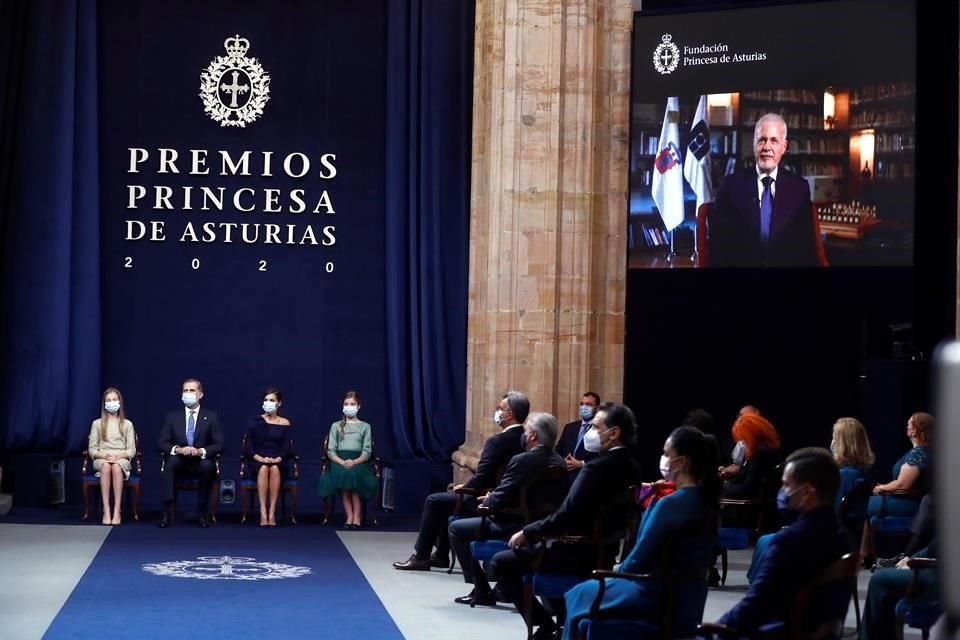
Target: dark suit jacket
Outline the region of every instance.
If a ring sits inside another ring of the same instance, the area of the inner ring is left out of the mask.
[[[577,476],[569,492],[557,511],[547,517],[523,527],[524,535],[532,543],[544,536],[564,534],[576,535],[590,532],[601,509],[613,499],[619,498],[627,487],[641,482],[640,466],[625,447],[603,453],[586,464]],[[617,528],[620,524],[618,515],[613,515],[614,521],[607,523],[607,528]]]
[[[542,478],[549,467],[565,469],[565,462],[552,448],[540,444],[531,450],[520,453],[511,458],[498,486],[489,494],[484,503],[491,511],[495,520],[499,523],[519,520],[523,506],[520,502],[523,485],[528,484],[527,495],[527,505],[531,511],[539,511],[540,515],[557,508],[567,493],[568,486],[566,478],[538,481],[538,477]],[[519,526],[527,523],[518,521]]]
[[[780,456],[779,451],[763,447],[759,447],[747,461],[741,466],[740,471],[729,479],[723,486],[723,497],[742,499],[762,499],[768,497],[760,495],[764,480],[767,479],[767,489],[774,487],[779,488],[781,479],[773,476],[774,469],[779,462]]]
[[[579,447],[577,447],[577,441],[582,423],[581,419],[570,423],[564,426],[560,439],[556,447],[556,451],[560,456],[565,458],[568,454],[572,454],[574,458],[586,462],[595,458],[598,454],[587,451],[584,447],[582,441]]]
[[[198,411],[196,418],[196,428],[194,436],[194,447],[205,449],[207,458],[222,453],[224,439],[223,432],[216,413],[202,407]],[[174,446],[187,446],[185,411],[182,409],[167,414],[157,443],[162,453],[169,453]]]
[[[731,174],[724,179],[709,217],[709,246],[710,266],[730,267],[795,266],[818,266],[818,248],[808,182],[804,179],[781,167],[778,171],[769,239],[765,250],[760,238],[760,223],[757,175],[755,171]]]
[[[822,506],[800,516],[795,523],[781,530],[774,535],[762,559],[762,564],[745,597],[718,621],[749,635],[763,624],[776,621],[787,621],[798,590],[818,573],[850,551],[847,536],[840,526],[832,506]],[[810,603],[804,625],[816,625],[825,620],[817,611],[832,605],[829,600],[821,603],[814,601]]]
[[[483,448],[476,473],[464,486],[471,489],[489,489],[498,485],[498,474],[504,469],[511,458],[524,450],[519,442],[523,431],[522,425],[508,430],[504,430],[486,440]]]

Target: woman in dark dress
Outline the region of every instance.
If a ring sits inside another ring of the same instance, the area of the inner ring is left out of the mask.
[[[276,526],[276,506],[290,454],[290,440],[291,426],[289,420],[279,415],[279,410],[282,403],[282,393],[273,387],[265,392],[262,405],[263,413],[250,419],[247,431],[245,454],[252,460],[251,467],[252,475],[256,478],[260,507],[260,526]]]

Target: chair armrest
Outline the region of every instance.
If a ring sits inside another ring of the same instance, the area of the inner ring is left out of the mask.
[[[478,515],[482,517],[488,516],[491,514],[491,510],[488,506],[484,505],[478,505],[476,509]]]
[[[472,496],[478,497],[485,494],[489,490],[483,489],[471,488],[465,487],[461,487],[453,490],[457,494],[463,496],[463,495]]]
[[[710,623],[703,623],[698,628],[696,638],[706,638],[710,639],[716,637],[722,640],[736,640],[739,636],[738,632],[734,629],[725,625]]]
[[[761,501],[758,499],[741,499],[725,498],[721,498],[719,503],[721,507],[728,505],[736,505],[747,506],[760,505]]]
[[[133,462],[136,474],[139,477],[143,475],[142,468],[142,452],[138,449],[135,455]]]
[[[292,480],[298,480],[299,476],[299,455],[294,454],[291,458],[290,464],[292,468]]]
[[[578,543],[589,543],[596,542],[595,538],[591,536],[581,535],[556,535],[554,536],[545,536],[541,539],[544,543],[553,542]]]
[[[937,568],[938,564],[937,558],[914,557],[907,560],[907,566],[911,569],[917,570],[926,569],[933,569]]]
[[[605,578],[622,578],[637,581],[642,581],[659,578],[658,574],[650,573],[643,573],[643,574],[624,572],[618,572],[610,570],[594,570],[591,575],[591,578],[601,580]]]
[[[88,474],[88,466],[90,462],[90,458],[87,451],[85,449],[82,453],[82,460],[81,475],[84,476]]]

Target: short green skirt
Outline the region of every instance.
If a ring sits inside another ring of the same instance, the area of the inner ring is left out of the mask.
[[[318,485],[318,492],[321,497],[330,497],[342,491],[354,491],[364,500],[368,500],[376,495],[378,483],[373,467],[369,461],[355,465],[349,469],[330,460],[326,473],[319,478]],[[343,450],[338,452],[338,456],[344,460],[357,458],[361,455],[360,451]]]

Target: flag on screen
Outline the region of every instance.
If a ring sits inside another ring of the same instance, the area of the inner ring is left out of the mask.
[[[697,197],[697,209],[703,204],[713,202],[713,191],[711,177],[711,164],[709,126],[706,95],[701,95],[691,128],[691,135],[683,165],[684,176]]]
[[[652,196],[667,230],[671,231],[683,222],[684,217],[683,196],[683,163],[679,147],[679,132],[678,128],[679,114],[677,97],[668,97],[665,114],[659,142],[659,149],[655,160],[652,184]]]

